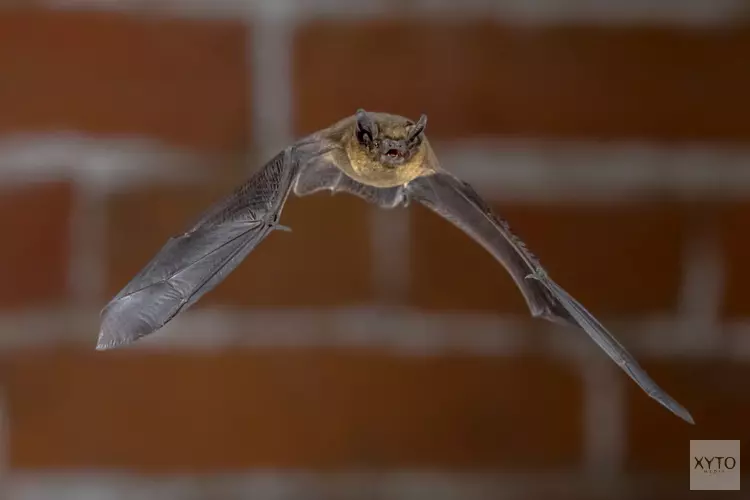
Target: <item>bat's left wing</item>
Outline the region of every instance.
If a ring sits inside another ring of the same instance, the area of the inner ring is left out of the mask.
[[[604,326],[577,301],[549,277],[536,258],[526,247],[520,239],[512,233],[508,224],[493,213],[471,186],[447,172],[437,169],[434,174],[417,178],[406,185],[407,197],[418,201],[452,223],[471,237],[497,259],[511,275],[526,299],[533,316],[575,325],[583,329],[646,393],[675,414],[690,423],[694,423],[690,413],[656,384],[638,363]]]

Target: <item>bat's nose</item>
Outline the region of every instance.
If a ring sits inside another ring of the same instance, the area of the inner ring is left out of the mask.
[[[399,155],[403,155],[407,150],[406,144],[402,141],[389,139],[385,139],[382,144],[382,151],[385,155],[394,157]]]

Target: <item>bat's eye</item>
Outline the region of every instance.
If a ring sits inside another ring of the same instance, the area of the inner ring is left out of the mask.
[[[397,157],[399,154],[397,150],[395,149],[389,149],[387,153],[388,156],[393,157]]]

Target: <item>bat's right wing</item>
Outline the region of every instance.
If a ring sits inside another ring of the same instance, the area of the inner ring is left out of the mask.
[[[183,312],[219,283],[275,228],[284,228],[276,223],[299,170],[299,159],[292,148],[287,148],[270,161],[247,182],[227,198],[213,206],[189,231],[170,239],[151,261],[111,300],[101,313],[101,328],[96,349],[103,350],[132,342],[161,328],[179,313]]]

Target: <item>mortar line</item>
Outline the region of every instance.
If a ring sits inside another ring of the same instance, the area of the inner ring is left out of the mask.
[[[105,191],[101,186],[79,178],[73,182],[74,190],[74,197],[73,208],[70,220],[70,251],[68,271],[68,284],[71,296],[76,307],[83,308],[95,304],[101,299],[105,288],[106,276],[105,238],[106,232],[106,220]]]
[[[700,212],[692,216],[687,229],[686,240],[683,246],[683,266],[678,311],[684,323],[684,335],[704,340],[707,348],[720,348],[723,337],[720,333],[719,318],[725,280],[719,237],[711,213]]]

